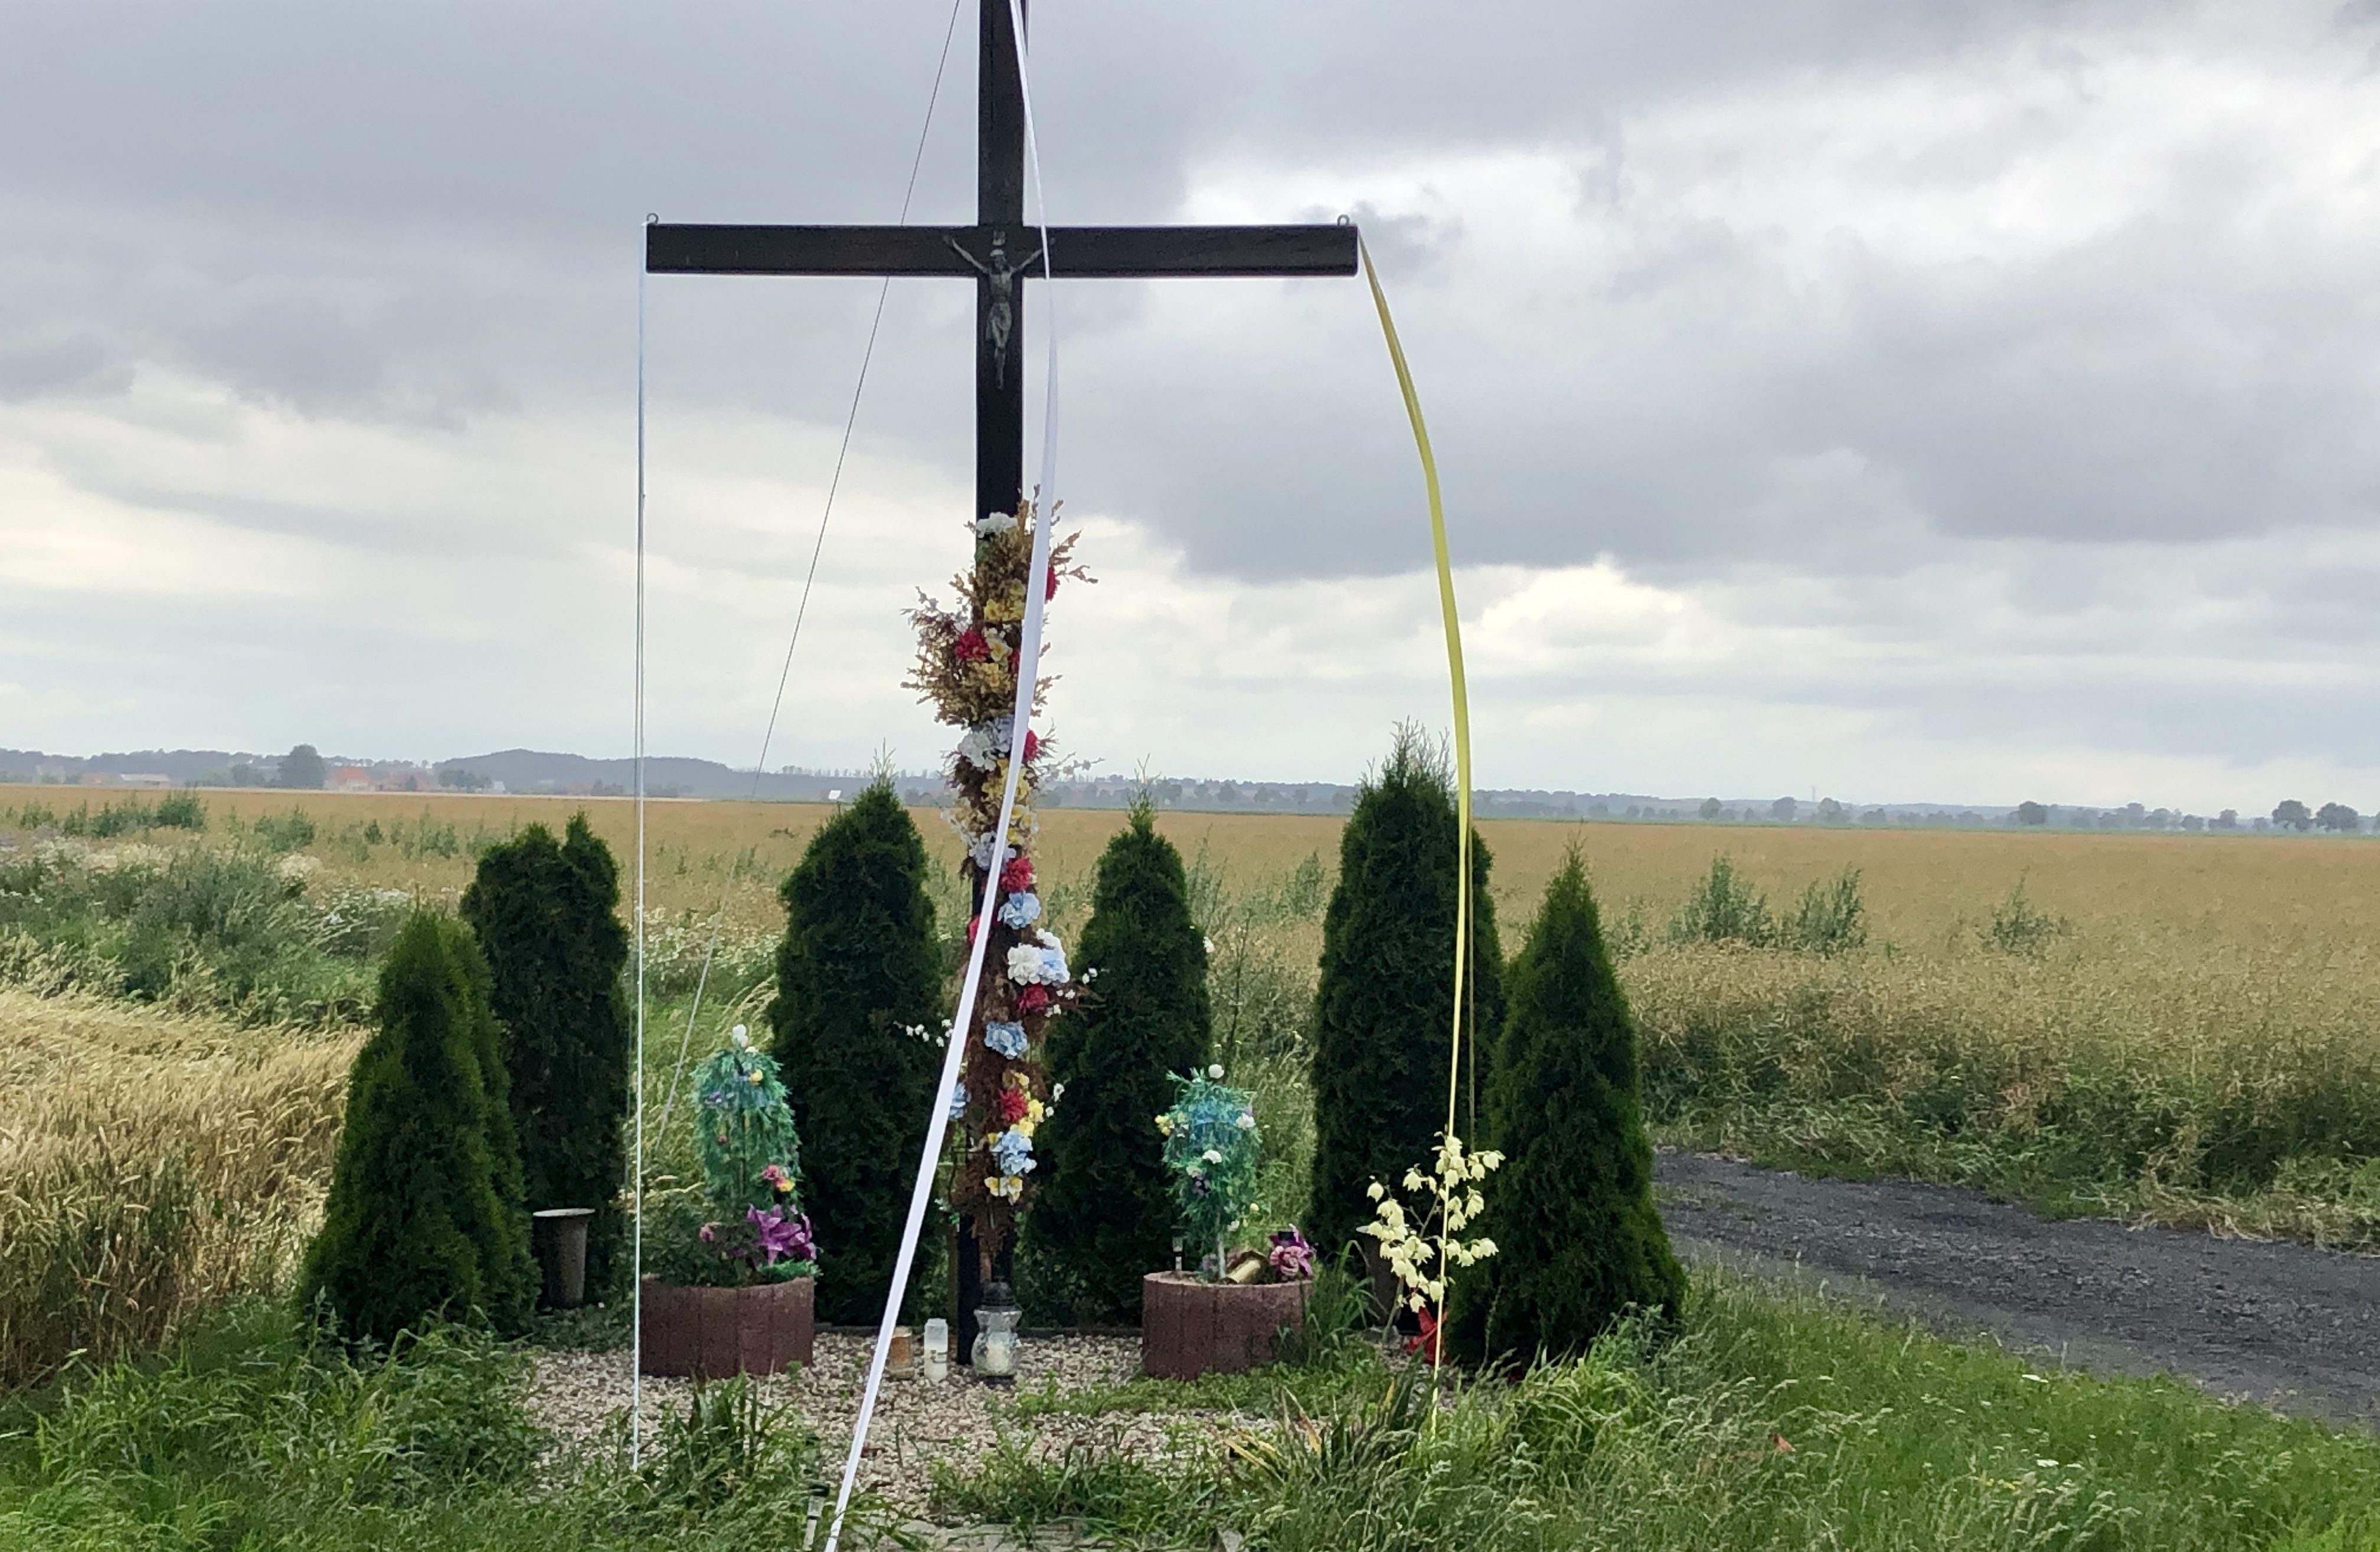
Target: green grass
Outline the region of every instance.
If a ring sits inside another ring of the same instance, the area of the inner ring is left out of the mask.
[[[761,1408],[750,1388],[737,1382],[702,1388],[686,1414],[664,1414],[638,1470],[629,1470],[618,1437],[589,1451],[551,1453],[521,1407],[524,1355],[465,1329],[436,1330],[385,1354],[352,1354],[280,1309],[250,1304],[197,1333],[163,1362],[113,1364],[12,1402],[0,1416],[0,1546],[212,1552],[329,1548],[702,1548],[726,1552],[797,1546],[820,1473],[814,1438],[795,1419]],[[877,1546],[882,1513],[864,1504],[855,1546]]]
[[[1242,1431],[1219,1419],[1211,1458],[1171,1467],[1082,1451],[1041,1462],[1013,1448],[940,1485],[942,1506],[1023,1523],[1079,1519],[1152,1544],[1195,1546],[1226,1527],[1269,1552],[1603,1547],[1702,1552],[1784,1547],[2136,1549],[2328,1548],[2359,1552],[2380,1546],[2380,1439],[2216,1400],[2175,1381],[2104,1381],[2033,1364],[1991,1348],[1950,1343],[1819,1299],[1708,1275],[1699,1277],[1682,1336],[1658,1351],[1621,1333],[1581,1362],[1539,1369],[1520,1382],[1452,1389],[1433,1408],[1425,1375],[1351,1364],[1326,1390],[1276,1393],[1272,1425]]]

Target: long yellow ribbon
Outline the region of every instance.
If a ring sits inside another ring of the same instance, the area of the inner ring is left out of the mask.
[[[1466,684],[1459,619],[1439,475],[1416,391],[1373,261],[1359,235],[1359,253],[1410,420],[1425,478],[1442,619],[1451,679],[1458,814],[1458,878],[1453,993],[1446,1134],[1451,1141],[1456,1134],[1456,1109],[1461,1079],[1466,983],[1472,935],[1472,777]],[[1444,1288],[1451,1269],[1448,1249],[1451,1232],[1441,1212],[1439,1274],[1440,1291],[1434,1318],[1443,1326]],[[1442,1351],[1442,1339],[1432,1344],[1434,1361]]]

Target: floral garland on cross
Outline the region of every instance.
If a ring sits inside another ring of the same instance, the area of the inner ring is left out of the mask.
[[[906,685],[936,708],[939,721],[965,730],[946,767],[954,797],[948,817],[965,846],[964,876],[978,914],[967,923],[965,943],[980,929],[990,933],[958,1084],[949,1099],[959,1155],[947,1195],[952,1210],[971,1217],[986,1276],[1032,1194],[1035,1131],[1060,1097],[1049,1088],[1039,1055],[1049,1021],[1062,1014],[1078,995],[1060,940],[1043,926],[1030,849],[1038,827],[1032,801],[1051,761],[1052,745],[1026,728],[1019,752],[1023,767],[1008,834],[995,836],[1006,781],[1027,586],[1038,583],[1052,597],[1062,577],[1093,580],[1071,557],[1076,534],[1051,543],[1046,574],[1031,578],[1036,508],[1028,499],[1013,514],[990,513],[970,525],[977,542],[973,567],[953,578],[955,604],[947,610],[925,595],[909,615],[917,636],[917,657]],[[1036,677],[1030,705],[1038,715],[1050,681]],[[986,923],[981,905],[993,883],[997,909]]]

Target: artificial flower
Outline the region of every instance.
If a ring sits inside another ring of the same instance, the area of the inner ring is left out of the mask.
[[[1018,527],[1018,517],[1013,513],[992,511],[973,521],[972,527],[977,536],[986,538],[1009,531]]]
[[[1243,1131],[1252,1130],[1257,1125],[1252,1112],[1244,1110],[1235,1118],[1234,1124]]]
[[[1001,872],[1001,887],[1003,892],[1010,894],[1023,893],[1033,890],[1035,881],[1032,864],[1029,858],[1012,850]]]
[[[1012,1175],[997,1175],[986,1177],[987,1190],[991,1195],[1014,1201],[1021,1198],[1025,1183],[1021,1176]]]
[[[765,1211],[755,1207],[747,1209],[747,1218],[756,1228],[765,1264],[772,1266],[781,1255],[804,1260],[815,1259],[815,1253],[810,1224],[807,1215],[795,1219],[787,1219],[780,1207]]]
[[[1293,1281],[1310,1279],[1314,1272],[1314,1255],[1312,1246],[1295,1226],[1271,1234],[1268,1262],[1278,1280]]]
[[[949,1120],[956,1121],[964,1118],[969,1098],[965,1085],[962,1081],[954,1083],[950,1097],[947,1115]]]
[[[1017,992],[1015,999],[1016,1011],[1021,1014],[1028,1015],[1041,1012],[1050,1005],[1050,995],[1047,988],[1038,985],[1027,985]]]
[[[1003,1174],[1020,1177],[1033,1171],[1036,1166],[1029,1139],[1011,1130],[1001,1133],[991,1140],[990,1149],[995,1163]]]
[[[956,639],[953,647],[953,657],[963,663],[987,661],[991,655],[990,647],[980,628],[971,627]]]
[[[1026,1035],[1021,1024],[1002,1020],[986,1023],[984,1035],[985,1046],[1011,1061],[1022,1059],[1027,1052]]]
[[[999,917],[1003,924],[1013,929],[1022,930],[1041,915],[1041,904],[1035,893],[1028,891],[1020,891],[1008,896],[1000,907]]]
[[[1160,1113],[1154,1119],[1156,1127],[1162,1135],[1171,1136],[1174,1126],[1174,1122],[1171,1113]]]
[[[1022,1120],[1027,1115],[1030,1099],[1023,1091],[1014,1088],[1003,1088],[997,1097],[997,1109],[1002,1123],[1012,1123]]]

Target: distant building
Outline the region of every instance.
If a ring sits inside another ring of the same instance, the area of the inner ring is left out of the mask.
[[[375,784],[370,773],[359,766],[344,765],[331,768],[323,783],[327,790],[342,792],[369,792],[374,790]]]

